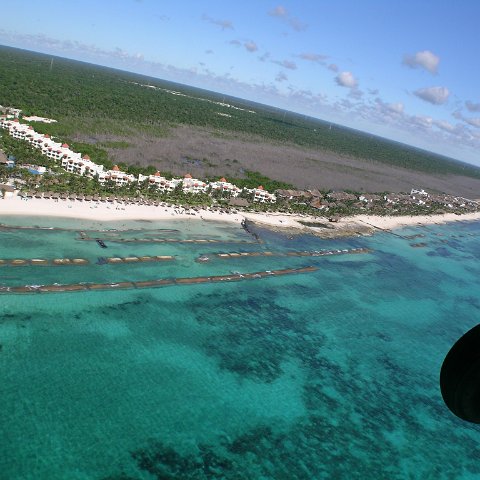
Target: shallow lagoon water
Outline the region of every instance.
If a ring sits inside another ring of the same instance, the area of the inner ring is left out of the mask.
[[[373,478],[468,479],[480,476],[478,452],[479,428],[456,419],[443,404],[437,383],[442,360],[456,339],[479,321],[480,223],[463,223],[402,230],[401,236],[424,235],[413,240],[388,234],[340,240],[321,240],[312,236],[290,237],[258,229],[262,244],[231,244],[235,240],[253,240],[242,230],[226,224],[191,222],[100,224],[53,219],[3,218],[0,223],[65,227],[72,231],[16,230],[0,232],[2,258],[81,256],[92,262],[83,267],[0,267],[0,284],[132,280],[209,275],[314,265],[319,269],[315,273],[225,284],[178,285],[156,289],[0,296],[0,478],[13,479],[269,479]],[[129,265],[95,265],[96,257],[107,254],[93,242],[76,241],[76,229],[167,229],[173,238],[213,238],[227,242],[214,244],[108,244],[108,255],[176,255],[173,263]],[[266,250],[313,250],[361,246],[373,249],[371,254],[324,258],[240,258],[199,264],[194,261],[201,253]],[[427,244],[422,248],[411,247],[414,242]]]

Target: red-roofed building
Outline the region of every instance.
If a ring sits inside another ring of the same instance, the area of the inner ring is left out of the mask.
[[[257,188],[250,191],[254,194],[253,202],[268,203],[275,203],[276,201],[276,197],[274,194],[270,194],[269,192],[265,190],[263,186],[261,186],[261,185]]]
[[[237,197],[241,191],[241,189],[235,185],[232,184],[228,182],[227,181],[223,176],[219,181],[211,183],[210,185],[212,189],[212,191],[219,191],[223,193],[225,193],[231,196],[232,197]]]
[[[208,187],[207,183],[197,179],[192,178],[191,174],[186,174],[183,180],[182,184],[182,188],[184,193],[205,193]]]
[[[179,183],[183,183],[181,179],[174,179],[168,180],[161,175],[161,172],[157,171],[154,175],[145,176],[139,173],[138,182],[140,183],[148,180],[148,186],[154,187],[161,193],[172,192]]]
[[[120,170],[120,168],[115,164],[112,169],[106,172],[102,172],[98,174],[98,178],[99,182],[103,184],[107,181],[113,181],[116,186],[123,186],[135,181],[136,179],[133,174],[128,174]]]

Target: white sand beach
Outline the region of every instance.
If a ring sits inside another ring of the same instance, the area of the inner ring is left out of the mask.
[[[330,223],[326,217],[275,213],[249,213],[245,212],[229,213],[224,213],[203,208],[195,210],[178,206],[158,205],[160,206],[128,204],[113,202],[43,199],[31,198],[27,200],[15,196],[0,200],[0,216],[13,216],[17,215],[63,217],[110,221],[115,220],[129,220],[138,219],[153,220],[194,219],[236,223],[240,225],[242,220],[246,219],[276,230],[286,230],[308,233],[330,237],[373,233],[377,230],[391,230],[408,226],[416,226],[451,222],[480,220],[480,212],[470,213],[459,215],[448,213],[440,215],[404,216],[389,217],[362,215],[342,218],[336,223]],[[316,223],[318,227],[304,225],[300,222]]]

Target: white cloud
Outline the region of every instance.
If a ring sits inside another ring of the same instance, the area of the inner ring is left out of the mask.
[[[283,17],[287,16],[287,12],[284,6],[279,5],[269,12],[269,15],[277,17]]]
[[[446,131],[450,133],[455,131],[455,127],[451,124],[449,122],[443,121],[434,121],[435,126],[440,129]]]
[[[465,103],[466,108],[471,112],[480,112],[480,103],[475,103],[468,100]]]
[[[363,97],[364,93],[359,89],[355,87],[353,88],[351,88],[349,93],[348,96],[357,100],[359,100]]]
[[[292,29],[298,32],[302,31],[307,29],[307,24],[303,23],[297,18],[289,14],[285,7],[281,5],[279,5],[272,10],[268,12],[269,15],[280,19],[287,23]]]
[[[416,115],[409,118],[415,124],[421,127],[429,129],[432,125],[433,121],[432,117],[423,115]]]
[[[202,17],[203,20],[209,23],[211,23],[218,26],[223,30],[230,29],[234,30],[233,23],[229,20],[224,20],[211,18],[211,17],[205,14]]]
[[[392,112],[399,114],[403,114],[404,110],[404,106],[403,103],[399,102],[395,103],[392,103],[387,105],[387,108]]]
[[[475,127],[480,128],[480,118],[465,118],[464,121],[468,123],[470,125]]]
[[[247,51],[252,52],[250,53],[257,51],[258,49],[258,47],[254,41],[248,41],[244,43],[244,47],[245,47]]]
[[[276,77],[275,80],[278,82],[280,82],[288,80],[288,79],[287,75],[283,72],[279,72]]]
[[[438,67],[440,60],[440,58],[429,50],[424,50],[417,53],[413,55],[405,55],[403,60],[403,64],[408,66],[411,68],[423,68],[433,74],[436,74],[438,71]]]
[[[302,53],[298,55],[298,57],[304,60],[323,64],[324,62],[328,57],[327,55],[312,53]]]
[[[329,64],[327,68],[332,71],[336,73],[337,72],[339,71],[339,67],[335,64]]]
[[[336,83],[340,86],[350,88],[354,88],[356,87],[358,83],[357,81],[351,72],[347,71],[338,74],[335,78]]]
[[[272,61],[272,63],[274,63],[288,69],[292,70],[296,70],[297,68],[297,66],[295,62],[288,60],[284,60],[282,61]]]
[[[270,53],[269,52],[265,52],[264,54],[259,57],[258,58],[259,61],[263,62],[267,61],[270,57]]]
[[[413,93],[418,97],[425,101],[435,105],[442,105],[447,101],[450,94],[448,88],[444,87],[437,86],[435,87],[431,87],[419,89],[414,92]]]

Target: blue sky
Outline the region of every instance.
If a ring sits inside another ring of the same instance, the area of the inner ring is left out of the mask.
[[[453,2],[449,0],[309,0],[280,2],[259,0],[228,1],[97,0],[25,0],[2,4],[1,44],[43,52],[123,69],[200,87],[284,108],[380,135],[480,165],[480,67],[477,26],[480,15],[480,2],[476,0]]]

